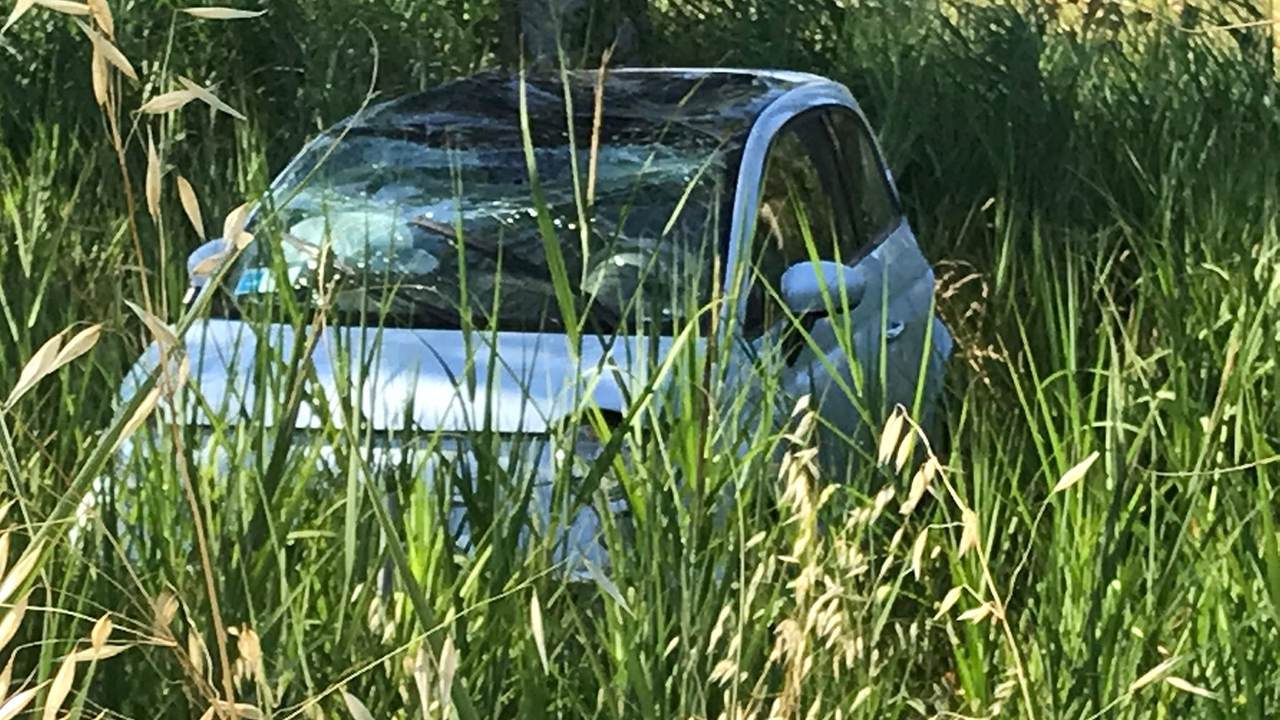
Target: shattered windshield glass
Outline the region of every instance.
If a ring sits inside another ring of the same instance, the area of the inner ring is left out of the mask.
[[[238,297],[271,296],[277,285],[269,248],[276,248],[294,288],[314,288],[321,257],[344,278],[334,301],[340,311],[373,306],[400,323],[416,327],[458,328],[466,305],[474,325],[509,330],[557,330],[563,325],[520,139],[515,133],[496,133],[491,142],[428,143],[381,131],[352,130],[344,136],[321,136],[283,176],[258,213],[254,250],[243,255],[233,286]],[[575,301],[592,329],[605,332],[656,326],[668,330],[708,301],[724,226],[726,164],[724,144],[711,136],[675,133],[601,143],[593,158],[587,142],[573,154],[568,145],[535,149],[538,178]],[[574,160],[580,189],[575,193]]]

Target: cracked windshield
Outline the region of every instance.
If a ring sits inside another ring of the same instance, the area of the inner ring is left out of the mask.
[[[282,179],[259,210],[254,248],[243,256],[234,283],[237,298],[272,296],[280,273],[272,268],[271,249],[278,248],[286,276],[294,287],[314,293],[321,257],[340,280],[333,303],[341,310],[368,315],[371,320],[421,327],[459,328],[467,304],[474,325],[507,330],[555,330],[563,327],[552,271],[531,189],[519,132],[442,133],[442,142],[425,142],[403,131],[356,127],[346,134],[323,135]],[[537,173],[572,295],[588,330],[602,332],[670,326],[690,316],[709,298],[714,260],[722,234],[721,209],[726,168],[722,145],[707,136],[688,135],[656,125],[600,145],[593,157],[588,147],[536,146]],[[582,190],[575,194],[575,170]]]

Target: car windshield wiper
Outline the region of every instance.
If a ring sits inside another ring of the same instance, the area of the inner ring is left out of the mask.
[[[346,296],[351,301],[335,303],[339,312],[357,312],[367,318],[374,317],[380,323],[390,321],[397,326],[450,329],[459,329],[461,325],[461,313],[441,303],[425,301],[423,296],[427,291],[443,302],[447,298],[433,288],[410,283],[371,283],[357,275],[343,278],[340,282],[350,282],[349,286],[338,290],[338,297]],[[356,297],[369,302],[364,305]]]

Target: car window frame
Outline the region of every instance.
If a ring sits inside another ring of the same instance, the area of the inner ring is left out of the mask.
[[[848,211],[841,209],[841,199],[847,196],[847,189],[838,162],[823,162],[833,149],[831,142],[832,127],[827,119],[828,106],[822,105],[806,109],[794,114],[773,133],[764,156],[759,181],[760,189],[755,201],[755,220],[748,235],[743,240],[748,252],[745,284],[743,288],[745,303],[739,323],[743,336],[748,339],[756,338],[768,331],[769,325],[761,318],[754,317],[753,301],[759,299],[766,307],[773,300],[772,295],[762,298],[757,298],[757,276],[755,265],[768,253],[776,257],[782,252],[776,248],[761,248],[761,210],[771,197],[767,196],[771,164],[777,153],[786,151],[778,146],[790,137],[796,138],[797,143],[815,172],[822,192],[830,205],[832,227],[829,250],[815,248],[819,260],[835,260],[840,259],[842,240],[854,231]],[[788,262],[784,255],[780,271],[785,271]],[[774,286],[773,293],[779,292],[779,288]]]
[[[880,244],[907,225],[900,192],[884,158],[883,150],[857,102],[847,87],[832,80],[821,78],[795,88],[778,97],[758,115],[743,146],[737,175],[725,262],[727,268],[720,290],[732,306],[735,320],[740,320],[745,314],[747,300],[746,285],[749,278],[745,268],[743,246],[749,242],[758,214],[764,160],[773,137],[788,120],[801,113],[818,107],[840,107],[852,111],[866,129],[873,142],[878,166],[889,188],[891,200],[899,212],[898,220]],[[737,334],[740,329],[737,322],[720,326],[719,332]]]

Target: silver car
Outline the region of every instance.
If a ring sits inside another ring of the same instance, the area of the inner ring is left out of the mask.
[[[550,533],[570,574],[608,562],[599,542],[600,504],[571,505],[550,489],[566,455],[547,439],[586,403],[608,422],[624,421],[636,396],[654,387],[657,370],[683,333],[700,350],[713,338],[725,354],[724,382],[741,383],[751,403],[775,403],[780,419],[805,394],[823,421],[819,445],[824,473],[837,481],[859,464],[868,431],[898,404],[925,422],[934,414],[952,338],[934,313],[934,275],[907,222],[895,184],[859,105],[842,84],[810,74],[764,70],[624,69],[525,79],[488,72],[369,108],[317,137],[285,168],[247,217],[254,240],[238,251],[231,239],[209,242],[188,259],[193,288],[210,295],[211,316],[192,325],[183,338],[195,394],[182,422],[202,427],[254,417],[265,423],[292,422],[300,436],[327,423],[355,421],[333,408],[351,407],[371,443],[370,463],[404,462],[407,454],[427,453],[413,472],[438,483],[442,465],[465,466],[475,432],[497,433],[535,474],[528,533]],[[291,417],[275,418],[271,403],[257,404],[256,368],[266,350],[284,355],[300,340],[290,322],[249,320],[288,297],[292,305],[322,304],[330,320],[308,341],[306,361],[315,390]],[[460,547],[472,544],[467,498],[456,497],[448,526]],[[154,346],[139,360],[121,396],[127,399],[160,362]],[[582,425],[572,453],[589,460],[601,451],[595,434]],[[612,510],[625,513],[625,500],[614,496]],[[426,451],[414,436],[434,437]],[[138,440],[121,452],[137,454]]]

